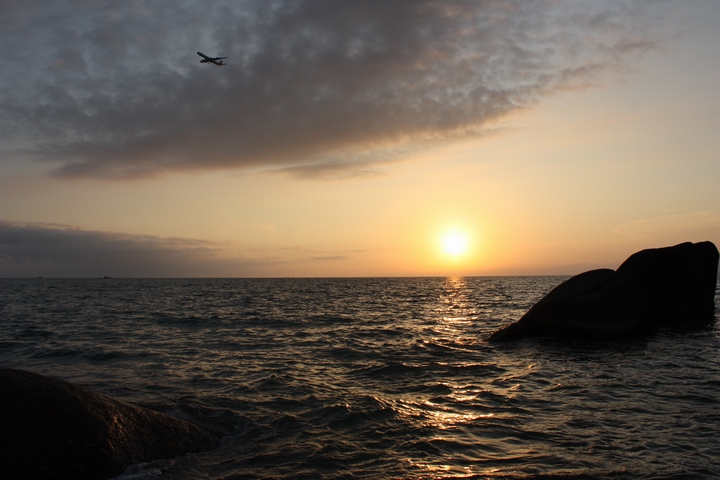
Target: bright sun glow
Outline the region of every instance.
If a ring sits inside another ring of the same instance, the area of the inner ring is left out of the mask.
[[[456,231],[451,231],[444,234],[441,239],[442,249],[445,254],[457,257],[467,252],[468,248],[468,236],[462,232]]]

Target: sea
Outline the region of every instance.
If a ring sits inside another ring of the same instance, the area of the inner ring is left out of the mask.
[[[61,378],[121,400],[179,417],[223,433],[216,450],[129,466],[117,479],[432,479],[557,478],[670,479],[720,478],[720,329],[717,324],[695,331],[662,331],[647,340],[600,343],[535,339],[495,345],[485,340],[493,331],[520,318],[537,300],[568,277],[532,276],[524,277],[228,279],[0,279],[0,364]]]

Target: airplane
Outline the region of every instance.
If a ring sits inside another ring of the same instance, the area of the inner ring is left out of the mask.
[[[196,52],[199,56],[203,57],[200,61],[200,63],[211,63],[218,66],[223,66],[228,64],[226,63],[225,63],[221,60],[229,57],[209,57],[200,52]]]

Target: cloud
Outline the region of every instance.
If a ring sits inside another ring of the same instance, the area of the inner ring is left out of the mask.
[[[304,267],[319,260],[326,262],[340,262],[352,259],[364,251],[330,251],[295,247],[248,249],[241,256],[232,245],[202,240],[182,238],[166,238],[147,235],[133,235],[111,232],[86,230],[62,224],[9,222],[0,219],[0,277],[76,277],[87,278],[108,276],[130,278],[152,277],[157,278],[202,277],[209,278],[286,276],[289,272],[295,275]]]
[[[349,2],[330,0],[260,0],[204,2],[168,0],[110,3],[85,0],[3,2],[0,18],[0,46],[3,52],[3,73],[0,82],[0,138],[6,145],[3,158],[54,162],[56,176],[122,178],[152,176],[169,171],[220,168],[267,168],[308,176],[368,170],[368,166],[398,159],[413,145],[481,132],[490,122],[557,90],[591,84],[601,72],[621,67],[657,45],[658,28],[651,28],[663,3],[632,0],[605,2],[590,1],[458,0],[368,0]],[[198,50],[210,55],[230,56],[226,67],[199,64]]]
[[[0,271],[3,277],[101,277],[106,275],[121,277],[221,277],[246,275],[261,263],[267,265],[267,261],[261,262],[229,256],[221,247],[211,242],[176,238],[162,238],[145,235],[131,235],[98,231],[89,231],[63,225],[29,223],[23,224],[0,221]]]

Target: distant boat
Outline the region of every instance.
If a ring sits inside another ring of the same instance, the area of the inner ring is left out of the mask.
[[[105,276],[102,278],[106,279],[110,279],[113,277],[109,276]]]

